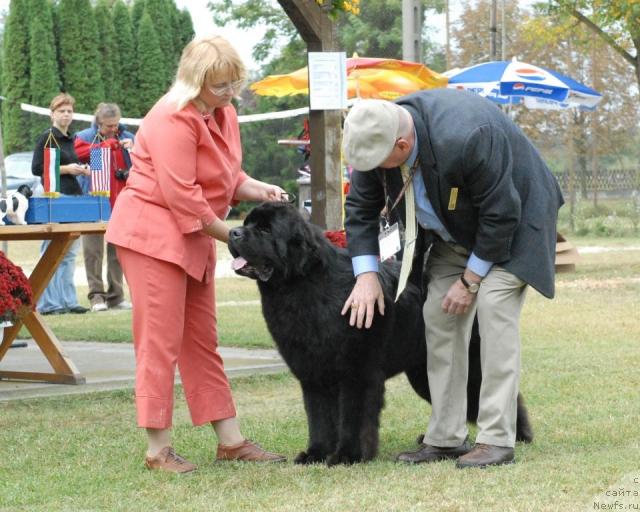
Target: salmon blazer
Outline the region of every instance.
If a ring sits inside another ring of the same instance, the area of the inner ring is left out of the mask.
[[[178,111],[166,96],[157,102],[145,117],[136,137],[136,142],[132,157],[132,167],[125,189],[120,193],[107,229],[106,240],[112,243],[152,257],[177,264],[195,279],[208,281],[212,276],[215,260],[215,245],[213,239],[200,230],[217,218],[224,219],[239,187],[248,177],[241,167],[242,154],[239,128],[236,111],[231,105],[216,110],[215,115],[202,115],[192,103]]]

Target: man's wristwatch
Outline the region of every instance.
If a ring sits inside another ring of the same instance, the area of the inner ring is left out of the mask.
[[[470,293],[474,294],[478,293],[480,285],[480,283],[470,282],[469,282],[465,279],[464,275],[460,275],[460,279],[463,285],[467,290]]]

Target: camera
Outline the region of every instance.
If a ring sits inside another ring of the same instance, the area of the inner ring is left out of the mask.
[[[129,173],[129,169],[119,169],[115,171],[115,178],[122,181],[126,181],[128,177]]]

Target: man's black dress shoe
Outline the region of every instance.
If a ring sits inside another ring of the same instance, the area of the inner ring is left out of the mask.
[[[70,313],[77,314],[83,314],[88,312],[89,308],[84,307],[80,305],[78,305],[68,309],[69,314]]]
[[[60,308],[58,309],[50,310],[48,311],[40,312],[41,315],[59,315],[68,313],[69,310],[66,308]]]
[[[459,468],[476,467],[483,468],[487,466],[497,465],[510,464],[515,462],[514,449],[510,447],[506,447],[477,443],[471,451],[457,460],[456,467]]]
[[[467,453],[472,449],[467,437],[462,444],[456,447],[438,447],[423,443],[417,451],[403,452],[397,456],[397,461],[408,463],[426,463],[439,461],[449,459],[457,458]]]

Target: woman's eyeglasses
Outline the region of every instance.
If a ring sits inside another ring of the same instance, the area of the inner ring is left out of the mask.
[[[224,95],[228,91],[234,93],[238,91],[244,83],[244,79],[236,81],[224,84],[218,84],[214,86],[208,87],[209,91],[215,95],[220,96]]]

